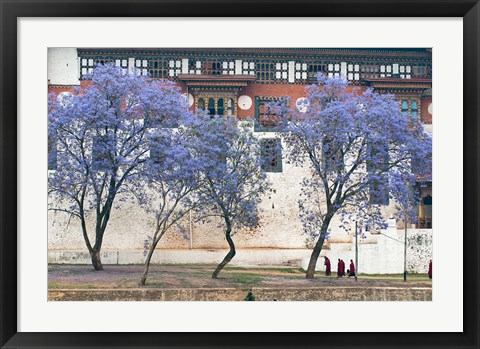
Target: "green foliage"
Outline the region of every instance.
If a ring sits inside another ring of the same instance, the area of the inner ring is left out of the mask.
[[[232,277],[232,281],[236,284],[243,285],[247,285],[256,284],[262,281],[262,277],[256,274],[243,273],[239,274],[233,274]]]

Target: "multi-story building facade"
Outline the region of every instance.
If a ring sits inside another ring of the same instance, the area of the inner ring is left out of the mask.
[[[264,113],[264,103],[287,96],[292,108],[301,109],[306,96],[305,88],[316,81],[316,74],[322,73],[330,77],[339,77],[348,81],[352,88],[364,89],[369,87],[381,93],[392,93],[398,101],[402,115],[408,118],[421,120],[427,132],[432,133],[432,51],[428,49],[382,49],[360,48],[351,49],[283,48],[165,48],[122,49],[109,48],[49,49],[49,91],[59,95],[72,92],[76,86],[84,87],[88,82],[86,75],[91,72],[97,64],[112,63],[131,73],[150,76],[155,79],[167,79],[175,82],[186,96],[191,112],[200,109],[216,115],[234,115],[241,119],[254,119],[254,130],[262,140],[263,147],[270,160],[265,168],[276,189],[262,204],[264,209],[262,226],[251,235],[239,236],[237,244],[240,248],[251,249],[262,247],[277,250],[300,250],[306,247],[297,211],[297,200],[300,189],[298,181],[304,170],[287,164],[282,159],[281,147],[275,146],[281,141],[275,121]],[[197,224],[190,224],[190,235],[184,242],[173,234],[165,239],[161,248],[216,249],[225,246],[219,231]],[[421,199],[416,226],[411,228],[432,229],[432,190],[431,177],[419,178],[415,190]],[[67,246],[59,240],[64,234],[58,228],[52,229],[58,236],[49,245],[53,250],[63,248],[74,249],[72,244]],[[118,249],[131,247],[119,242],[129,233],[125,230],[111,247]],[[348,238],[333,229],[332,242],[341,242]],[[132,229],[148,225],[145,218],[137,218]],[[302,254],[286,254],[277,261],[282,262]],[[122,231],[121,223],[113,221],[112,226],[119,225],[117,231]],[[403,222],[398,222],[398,227],[402,228]],[[387,207],[384,214],[390,215]]]

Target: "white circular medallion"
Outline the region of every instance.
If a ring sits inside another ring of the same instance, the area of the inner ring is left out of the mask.
[[[296,106],[297,110],[301,113],[303,113],[307,112],[309,106],[309,102],[307,98],[303,97],[296,99]]]
[[[189,93],[188,92],[188,97],[186,93],[183,94],[183,95],[188,104],[188,107],[191,107],[193,105],[194,101],[194,100],[193,96]]]
[[[251,108],[252,104],[252,98],[246,95],[243,95],[238,98],[238,104],[239,108],[243,110],[247,110]]]
[[[430,103],[428,107],[428,111],[432,116],[433,114],[432,103]]]
[[[65,107],[69,105],[72,101],[73,94],[69,92],[61,92],[57,97],[57,99],[59,103],[62,107]]]

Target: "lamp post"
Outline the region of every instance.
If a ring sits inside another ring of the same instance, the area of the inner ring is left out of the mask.
[[[192,249],[193,249],[193,238],[192,233],[193,235],[192,218],[192,212],[190,209],[189,216],[189,248]],[[187,112],[188,112],[190,107],[189,104],[189,92],[188,85],[187,83],[186,90],[186,98]]]
[[[355,275],[354,277],[356,282],[357,282],[358,268],[358,228],[357,221],[355,221],[355,267],[356,265]]]

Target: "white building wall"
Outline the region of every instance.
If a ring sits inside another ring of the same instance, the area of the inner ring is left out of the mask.
[[[388,228],[384,230],[379,234],[371,235],[369,233],[365,239],[359,239],[358,248],[358,264],[356,268],[359,273],[374,274],[378,273],[385,274],[401,274],[404,270],[404,237],[405,231],[397,229],[394,221],[390,220],[390,224]],[[406,257],[407,273],[427,273],[429,261],[432,257],[433,246],[432,241],[432,229],[407,229],[407,253]],[[355,239],[352,235],[351,241],[347,243],[331,243],[329,249],[323,249],[317,263],[316,270],[321,271],[325,271],[324,261],[323,257],[327,256],[331,262],[332,273],[336,272],[339,257],[345,261],[347,270],[351,259],[355,262]],[[308,266],[309,258],[305,258],[302,262],[302,269]]]
[[[50,84],[55,85],[80,85],[79,76],[79,63],[76,48],[48,48],[47,78],[48,78]]]
[[[260,226],[253,230],[242,229],[233,231],[233,238],[238,248],[255,248],[302,249],[306,247],[306,236],[303,232],[302,224],[299,218],[298,205],[298,200],[301,190],[299,182],[306,174],[306,169],[287,164],[284,160],[283,165],[283,172],[266,174],[273,185],[274,192],[266,194],[260,205]],[[122,208],[113,210],[110,221],[104,236],[103,249],[108,250],[139,249],[143,250],[144,241],[148,235],[152,235],[154,227],[154,217],[148,215],[135,204],[125,203]],[[228,247],[221,227],[222,223],[218,218],[209,223],[194,222],[197,217],[193,214],[191,236],[189,217],[182,222],[187,233],[183,234],[176,227],[166,233],[159,244],[159,248],[176,249],[190,248],[190,237],[192,237],[192,248],[215,249]],[[52,250],[77,250],[83,248],[84,243],[79,222],[72,218],[69,223],[67,214],[59,212],[49,212],[49,236],[48,247]],[[89,229],[93,231],[94,217],[88,217]],[[342,230],[341,234],[346,235]]]

